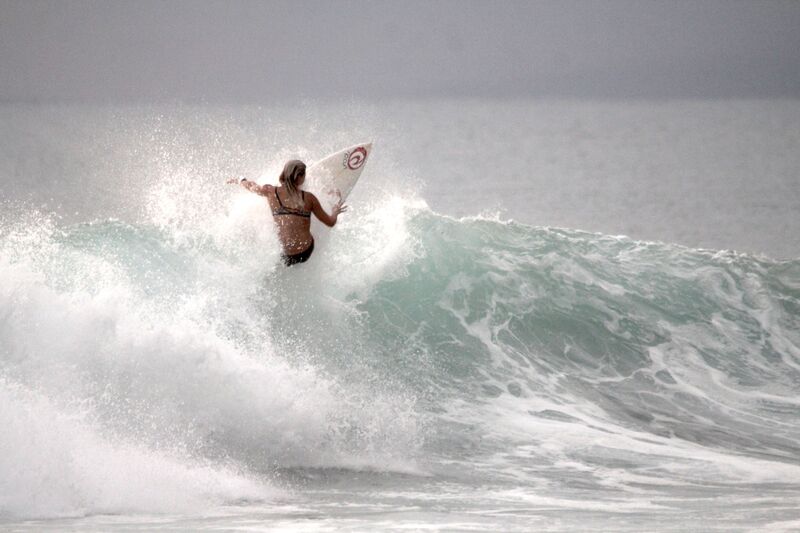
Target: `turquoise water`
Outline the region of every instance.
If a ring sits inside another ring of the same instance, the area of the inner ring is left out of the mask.
[[[144,180],[135,196],[106,187],[113,175],[84,184],[82,196],[38,206],[22,193],[5,200],[0,233],[0,511],[3,527],[20,530],[203,529],[391,530],[396,529],[543,531],[787,531],[800,527],[800,426],[797,391],[800,380],[800,261],[513,222],[498,215],[451,216],[431,208],[409,180],[397,188],[398,165],[375,159],[365,171],[362,195],[352,197],[353,209],[333,231],[315,227],[319,247],[309,263],[288,269],[281,267],[269,216],[259,199],[221,184],[211,156],[198,160],[192,150],[155,157],[171,179]],[[139,166],[145,175],[155,167],[150,159]],[[31,168],[21,155],[15,168]],[[67,203],[83,204],[77,216]]]

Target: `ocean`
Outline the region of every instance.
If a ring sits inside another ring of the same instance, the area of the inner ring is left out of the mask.
[[[170,106],[0,105],[0,529],[11,531],[759,531],[800,531],[800,102],[792,100],[614,102],[463,99],[377,102],[295,102],[261,106]],[[317,249],[308,264],[282,268],[270,214],[260,199],[224,182],[232,176],[273,183],[285,159],[313,160],[368,139],[376,143],[346,212],[333,230],[315,226]]]

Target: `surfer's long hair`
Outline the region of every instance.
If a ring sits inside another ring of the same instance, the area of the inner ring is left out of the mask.
[[[289,198],[299,200],[299,194],[297,184],[301,176],[305,176],[306,164],[299,160],[290,160],[285,165],[279,178],[279,182],[286,187]]]

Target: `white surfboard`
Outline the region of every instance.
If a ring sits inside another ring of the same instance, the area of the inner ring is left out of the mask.
[[[357,182],[364,167],[371,153],[372,143],[368,142],[350,147],[330,155],[310,165],[307,170],[307,182],[306,189],[316,194],[323,207],[328,210],[340,200],[344,201],[348,196]]]

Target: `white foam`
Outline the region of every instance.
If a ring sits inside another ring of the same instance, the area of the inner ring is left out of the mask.
[[[202,511],[208,507],[241,500],[263,501],[280,497],[283,493],[261,480],[257,480],[220,465],[199,462],[190,458],[161,453],[148,448],[110,440],[93,428],[80,404],[59,408],[43,395],[4,380],[0,380],[0,472],[0,515],[9,518],[43,518],[105,513],[131,513],[142,512],[165,513]]]

